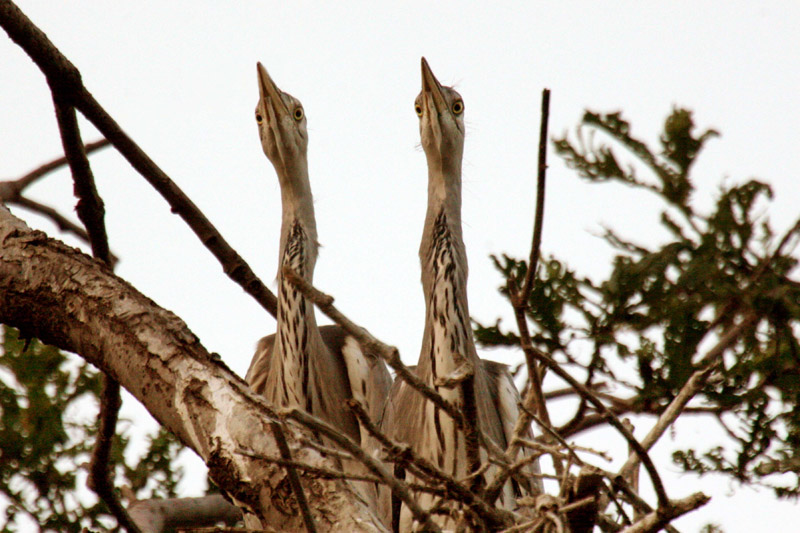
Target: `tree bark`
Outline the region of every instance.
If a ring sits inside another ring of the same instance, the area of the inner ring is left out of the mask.
[[[117,380],[143,404],[153,416],[207,463],[212,479],[248,514],[260,516],[262,524],[280,530],[303,530],[303,523],[283,469],[256,457],[280,457],[269,423],[279,420],[263,399],[252,393],[242,379],[229,370],[218,358],[209,354],[181,319],[153,302],[98,261],[27,226],[0,205],[0,322],[17,328],[27,335],[76,353]],[[344,481],[303,478],[304,486],[319,531],[383,531],[380,522]],[[335,463],[313,450],[300,447],[297,438],[299,427],[285,424],[285,434],[296,461],[336,469]]]

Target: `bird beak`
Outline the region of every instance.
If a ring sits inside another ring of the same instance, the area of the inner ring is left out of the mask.
[[[289,112],[281,96],[281,92],[275,84],[265,68],[260,62],[257,62],[257,69],[259,84],[260,99],[266,111],[272,110],[275,115],[279,118],[289,115]]]
[[[423,99],[427,99],[429,93],[433,100],[436,110],[440,114],[448,110],[442,91],[442,87],[441,85],[432,72],[425,58],[423,56],[421,60],[422,80],[422,85]]]

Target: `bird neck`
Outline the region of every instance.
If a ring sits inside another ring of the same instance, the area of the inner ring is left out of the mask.
[[[432,171],[429,176],[429,187],[428,208],[420,251],[423,290],[426,297],[426,312],[424,348],[420,363],[432,385],[437,378],[447,376],[458,367],[457,356],[472,357],[475,352],[471,335],[467,297],[468,264],[462,236],[461,219],[460,175],[443,175]],[[442,393],[454,400],[458,399],[458,391],[454,389],[448,390],[442,389]]]
[[[291,180],[281,180],[282,202],[282,219],[278,281],[278,305],[276,351],[274,371],[282,375],[283,390],[275,392],[279,397],[274,399],[281,405],[298,406],[307,410],[311,408],[308,390],[310,375],[314,370],[310,360],[311,345],[318,340],[319,332],[316,324],[313,306],[294,285],[289,282],[282,270],[287,266],[304,279],[312,283],[318,247],[312,196],[307,173],[293,176]]]
[[[455,273],[459,278],[459,286],[466,290],[467,271],[466,254],[462,235],[461,212],[461,176],[459,163],[457,169],[451,169],[448,173],[440,168],[429,167],[428,192],[428,203],[421,244],[419,251],[423,275],[423,286],[426,281],[433,281],[434,266],[431,262],[431,257],[435,249],[441,250],[443,246],[448,246],[459,261],[459,271]],[[424,287],[425,294],[430,294],[429,288]],[[446,231],[446,240],[442,240],[442,234]]]
[[[313,272],[318,250],[316,221],[312,195],[308,173],[307,165],[299,165],[288,175],[279,172],[282,206],[282,218],[279,257],[279,280],[282,276],[282,268],[287,265],[292,267],[297,273],[310,282],[313,280]],[[297,256],[298,250],[293,251],[288,249],[294,241],[295,248],[300,247],[303,254]],[[302,237],[302,245],[297,243]],[[292,253],[296,254],[290,257]]]

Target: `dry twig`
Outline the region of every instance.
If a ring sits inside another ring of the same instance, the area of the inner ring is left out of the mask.
[[[321,420],[305,412],[295,408],[284,408],[276,410],[277,415],[284,418],[289,418],[298,422],[304,426],[323,435],[331,440],[363,464],[384,483],[388,485],[392,492],[405,503],[417,522],[427,531],[441,532],[439,527],[431,521],[430,514],[421,509],[411,495],[407,485],[394,477],[381,463],[361,449],[359,445],[340,432]]]

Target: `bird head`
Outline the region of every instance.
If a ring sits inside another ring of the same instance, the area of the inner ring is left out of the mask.
[[[289,94],[281,91],[276,85],[260,61],[257,66],[259,97],[255,112],[263,150],[275,167],[279,177],[289,176],[301,165],[307,164],[306,158],[308,142],[306,118],[301,102]]]
[[[415,101],[415,109],[420,121],[420,133],[422,145],[429,162],[440,168],[445,169],[456,165],[459,169],[463,153],[464,139],[464,122],[463,118],[464,108],[463,100],[459,93],[449,87],[442,86],[432,72],[424,56],[421,60],[422,78],[422,89]]]

